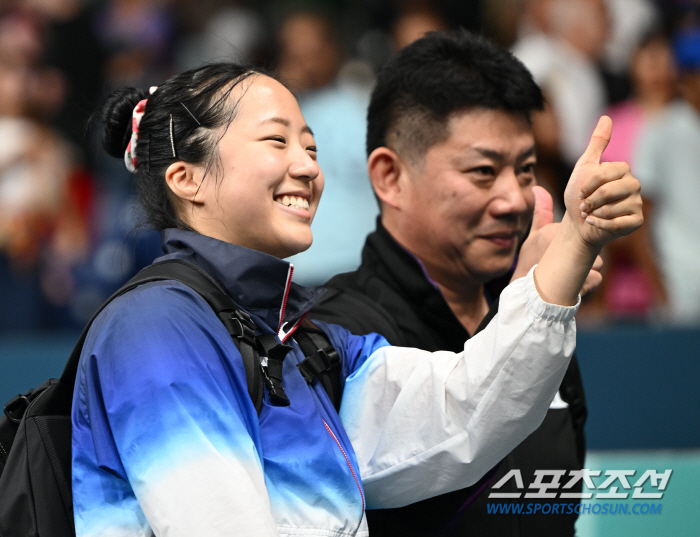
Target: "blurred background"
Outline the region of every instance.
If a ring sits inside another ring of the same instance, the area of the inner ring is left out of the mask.
[[[547,96],[547,108],[532,121],[538,147],[538,180],[560,201],[567,178],[602,112],[612,116],[615,134],[603,158],[628,161],[644,188],[646,225],[640,231],[605,250],[605,284],[581,306],[578,350],[589,406],[589,469],[674,468],[661,516],[582,516],[579,535],[699,535],[700,511],[694,487],[700,480],[700,400],[696,386],[700,373],[700,212],[695,205],[700,198],[700,0],[326,0],[320,1],[258,0],[0,0],[0,250],[0,402],[53,376],[58,376],[80,330],[103,300],[142,267],[161,254],[159,236],[142,225],[133,178],[120,161],[100,153],[99,130],[90,120],[107,94],[118,86],[156,86],[170,75],[211,60],[235,60],[276,71],[296,93],[307,121],[315,133],[327,187],[313,226],[314,246],[293,258],[297,282],[317,285],[336,273],[356,269],[366,234],[373,230],[378,209],[365,171],[365,112],[375,73],[394,52],[431,30],[463,27],[486,35],[511,50],[527,65]]]

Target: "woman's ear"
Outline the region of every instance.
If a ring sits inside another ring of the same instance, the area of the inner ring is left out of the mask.
[[[167,184],[170,189],[179,199],[189,201],[193,203],[197,202],[196,197],[201,185],[201,175],[198,168],[189,163],[181,161],[177,161],[168,167],[165,174],[165,179]]]
[[[405,175],[405,166],[398,154],[386,147],[378,147],[369,155],[367,164],[368,174],[376,195],[380,199],[382,203],[395,208],[399,208],[401,195],[404,189],[403,182]]]

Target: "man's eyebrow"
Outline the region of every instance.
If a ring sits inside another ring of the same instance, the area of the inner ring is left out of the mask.
[[[506,160],[506,155],[502,152],[490,149],[484,148],[474,147],[472,149],[481,155],[485,157],[493,160],[500,163]],[[523,151],[517,156],[517,160],[521,161],[535,155],[536,149],[534,144],[527,149]]]
[[[282,125],[286,127],[290,127],[291,123],[288,119],[281,117],[274,116],[276,117],[267,118],[260,123],[277,123]],[[301,130],[303,132],[307,132],[313,136],[313,132],[308,125],[304,125]]]
[[[485,148],[473,147],[475,148],[471,148],[482,156],[490,159],[500,163],[501,162],[505,161],[506,157],[502,152]]]
[[[521,161],[526,159],[536,154],[536,146],[533,144],[531,147],[525,150],[521,153],[518,156],[518,160]]]

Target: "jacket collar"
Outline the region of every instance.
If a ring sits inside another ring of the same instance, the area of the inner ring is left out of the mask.
[[[431,310],[447,308],[451,312],[438,286],[429,276],[420,260],[398,243],[384,227],[381,221],[381,217],[377,217],[377,229],[368,236],[362,255],[362,263],[379,268],[383,274],[383,279],[389,282],[406,296],[411,296],[418,303],[423,304]]]
[[[177,258],[191,262],[205,270],[223,286],[237,305],[262,320],[283,339],[290,334],[299,322],[326,290],[318,288],[306,288],[292,282],[293,265],[289,262],[264,253],[193,232],[171,228],[161,232],[162,245],[165,255],[155,261]]]
[[[378,216],[376,230],[368,236],[363,250],[361,270],[365,269],[376,275],[388,285],[392,287],[412,304],[412,308],[421,319],[445,340],[461,348],[469,335],[450,308],[436,283],[431,280],[421,262],[410,252],[402,247],[383,226]]]

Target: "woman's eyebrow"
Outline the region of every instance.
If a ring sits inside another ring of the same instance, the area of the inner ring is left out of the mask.
[[[288,119],[281,117],[276,116],[264,120],[260,123],[277,123],[282,125],[286,127],[290,127],[291,123]],[[307,132],[313,136],[313,132],[308,125],[304,125],[301,130],[303,132]]]

